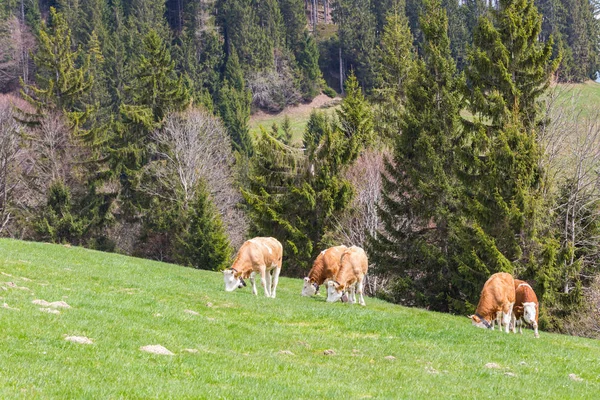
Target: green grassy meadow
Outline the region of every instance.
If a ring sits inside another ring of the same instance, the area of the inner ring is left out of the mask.
[[[540,332],[542,338],[535,340],[530,329],[520,336],[476,329],[467,318],[397,306],[367,297],[367,306],[326,303],[324,297],[305,298],[300,295],[302,280],[281,278],[276,300],[253,296],[249,287],[226,294],[221,274],[78,248],[0,239],[0,306],[1,335],[0,346],[0,398],[61,398],[87,399],[108,398],[281,399],[362,398],[394,399],[453,398],[478,399],[506,396],[510,398],[597,399],[600,392],[600,341]],[[54,315],[42,311],[32,300],[64,301],[72,307]],[[158,343],[176,354],[170,356],[145,353],[139,347]],[[94,344],[79,344],[66,341],[66,335],[87,336]],[[334,355],[325,355],[324,350],[334,350]]]

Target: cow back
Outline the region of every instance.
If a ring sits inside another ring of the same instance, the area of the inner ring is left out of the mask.
[[[308,275],[310,282],[320,285],[326,280],[335,278],[340,268],[341,257],[348,247],[341,245],[340,246],[330,247],[319,254],[314,263]]]
[[[511,274],[501,272],[492,275],[486,282],[481,292],[480,300],[476,312],[480,315],[487,317],[495,315],[496,312],[501,311],[506,304],[511,303],[515,303],[515,291],[514,280]]]

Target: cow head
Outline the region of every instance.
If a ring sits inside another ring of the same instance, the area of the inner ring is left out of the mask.
[[[245,286],[245,283],[241,277],[242,275],[231,269],[223,270],[225,286],[225,290],[228,292],[234,291],[237,288],[241,288]]]
[[[536,322],[536,303],[534,302],[524,302],[523,305],[523,318],[527,324],[532,325]]]
[[[491,325],[485,319],[481,318],[477,315],[469,315],[471,316],[467,316],[472,320],[472,325],[473,325],[480,328],[486,329],[490,329]]]
[[[347,301],[347,297],[344,292],[345,286],[334,281],[329,281],[327,289],[327,302],[335,302],[339,300]]]
[[[311,282],[309,277],[305,277],[304,280],[304,285],[302,291],[302,295],[305,296],[310,296],[318,294],[319,289],[319,285],[315,282]]]

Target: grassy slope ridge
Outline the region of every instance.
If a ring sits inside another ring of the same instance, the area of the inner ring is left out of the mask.
[[[324,297],[306,298],[300,297],[301,280],[282,278],[277,299],[255,298],[248,288],[225,294],[221,274],[77,248],[0,239],[0,287],[0,306],[4,303],[19,310],[0,307],[0,398],[248,398],[288,398],[299,399],[332,398],[490,398],[499,396],[535,398],[597,398],[600,391],[600,341],[544,333],[538,341],[528,329],[522,336],[482,330],[472,327],[466,318],[401,307],[367,297],[367,307],[325,303]],[[41,312],[31,300],[66,301],[71,307],[57,315]],[[139,347],[159,343],[175,353],[174,357],[143,353]],[[83,345],[64,341],[64,335],[88,336],[95,344]],[[572,381],[568,374],[575,374],[584,380]],[[8,287],[8,281],[29,290]],[[335,355],[323,355],[325,349],[334,349]],[[497,363],[500,368],[486,368],[486,363]],[[185,349],[197,349],[198,353],[187,353]],[[199,315],[188,314],[185,310],[197,311]],[[284,349],[294,354],[279,354]]]

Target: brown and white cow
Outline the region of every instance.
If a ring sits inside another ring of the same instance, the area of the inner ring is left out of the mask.
[[[473,325],[481,328],[494,329],[493,320],[497,319],[501,331],[504,323],[506,333],[508,333],[511,320],[512,309],[515,303],[515,291],[514,280],[511,274],[501,272],[492,275],[486,282],[481,292],[480,300],[477,307],[475,314],[470,316]]]
[[[516,279],[514,280],[515,288],[515,304],[513,309],[512,322],[512,328],[514,333],[516,333],[516,327],[518,323],[519,333],[522,334],[522,328],[523,320],[528,324],[532,326],[534,330],[534,336],[539,339],[538,327],[539,303],[536,295],[532,287],[527,282]]]
[[[339,272],[335,275],[335,280],[328,282],[328,293],[327,302],[334,302],[340,299],[345,302],[347,298],[352,303],[356,303],[355,292],[359,294],[359,305],[366,305],[363,296],[363,284],[364,278],[368,270],[368,262],[366,254],[362,248],[356,246],[352,246],[344,251],[341,257]],[[349,291],[349,296],[345,296],[345,291]]]
[[[311,296],[317,294],[319,290],[319,286],[325,282],[334,279],[340,267],[341,257],[347,247],[343,245],[331,247],[321,252],[314,261],[313,266],[309,272],[307,277],[304,278],[304,285],[302,291],[302,296]]]
[[[255,275],[260,272],[261,281],[266,297],[276,298],[276,289],[282,265],[282,255],[283,251],[281,243],[277,239],[270,237],[257,237],[247,241],[240,247],[235,260],[230,268],[223,271],[225,284],[225,290],[229,292],[246,285],[243,279],[250,278],[254,294],[257,295],[257,291],[255,283]]]

